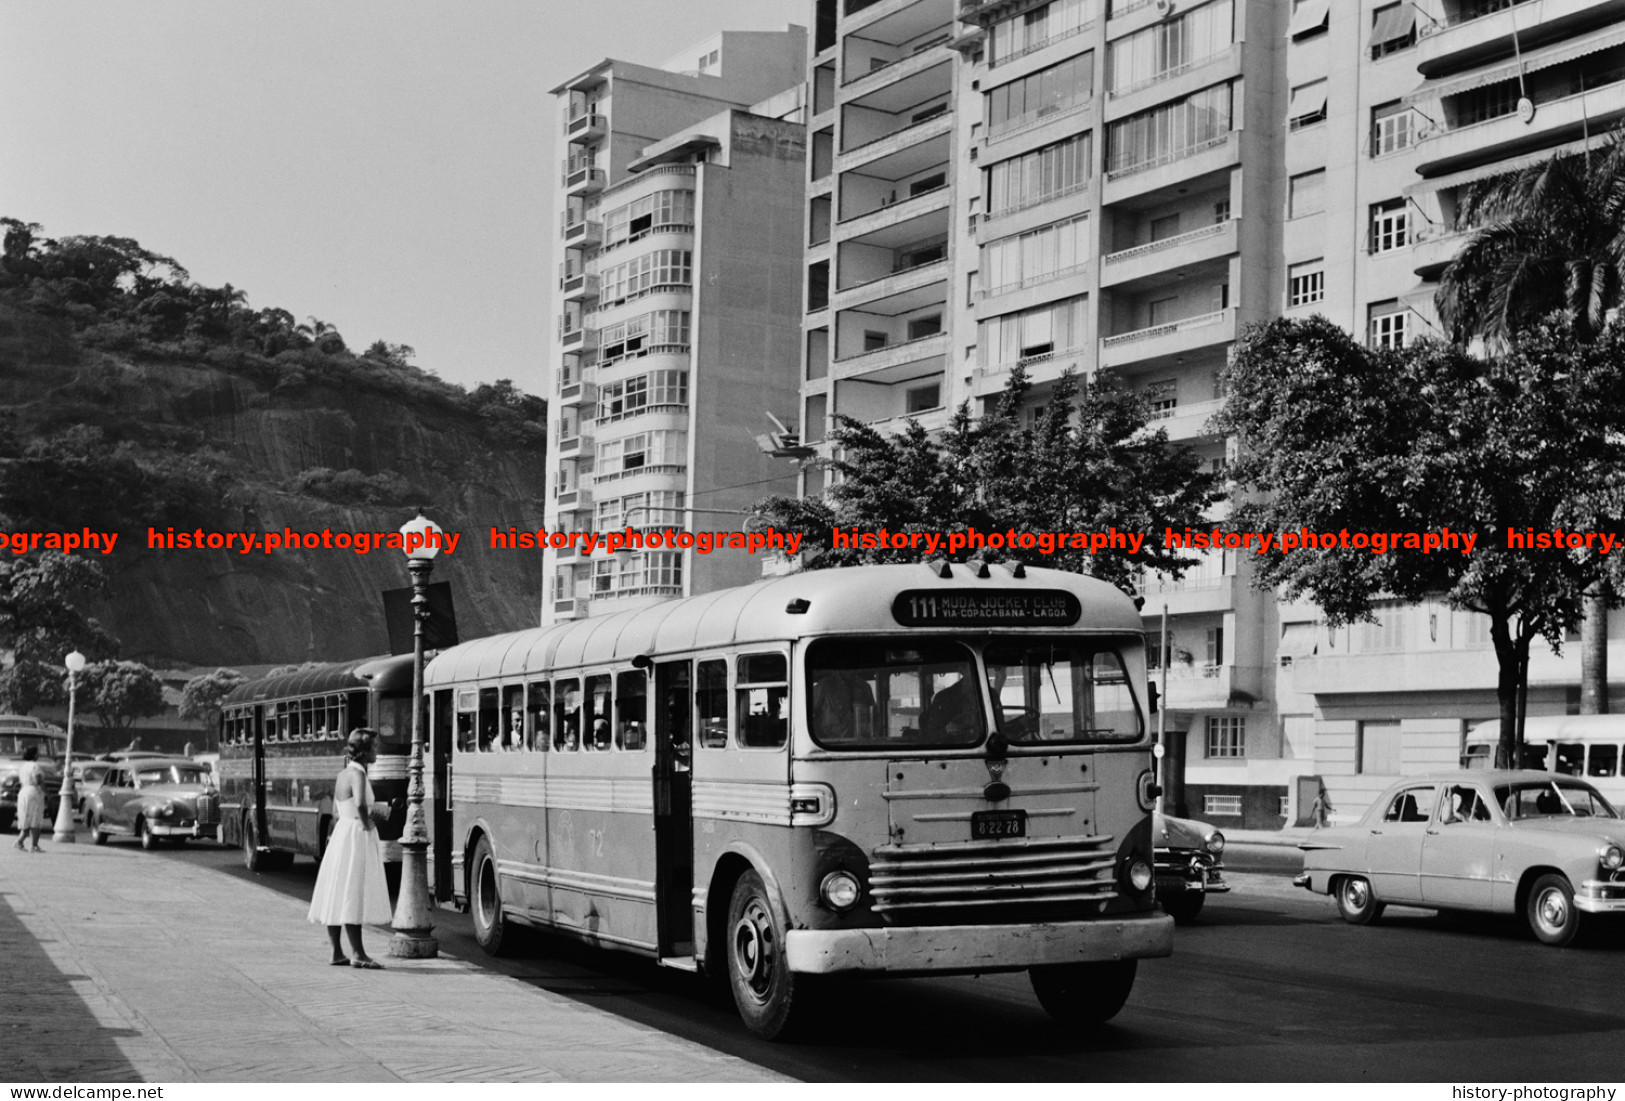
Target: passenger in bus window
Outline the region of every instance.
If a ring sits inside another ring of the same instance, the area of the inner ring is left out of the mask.
[[[515,709],[509,713],[509,725],[504,737],[503,748],[507,751],[517,751],[524,745],[524,713],[522,709]]]
[[[958,679],[935,693],[921,716],[921,731],[928,740],[938,741],[969,742],[979,740],[983,729],[982,703],[972,678],[962,674]]]
[[[610,725],[607,718],[600,716],[593,720],[592,736],[585,749],[603,751],[609,749],[611,744],[610,731]]]
[[[571,752],[579,750],[580,696],[579,682],[574,680],[559,682],[556,687],[555,750]]]
[[[849,741],[871,737],[875,704],[873,692],[865,681],[851,670],[828,670],[816,681],[813,694],[813,733],[823,741]]]

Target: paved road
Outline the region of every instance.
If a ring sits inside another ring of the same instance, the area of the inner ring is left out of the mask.
[[[1179,930],[1173,959],[1143,962],[1135,994],[1114,1024],[1090,1036],[1067,1035],[1040,1010],[1023,975],[861,982],[826,990],[829,1023],[798,1044],[767,1044],[745,1034],[731,1008],[695,980],[640,961],[584,950],[550,937],[535,937],[519,958],[483,964],[533,987],[773,1071],[807,1081],[1467,1080],[1618,1080],[1618,1051],[1625,1046],[1625,988],[1617,979],[1625,959],[1625,937],[1615,932],[1586,947],[1562,952],[1536,944],[1513,919],[1447,918],[1394,908],[1377,926],[1355,929],[1337,920],[1332,902],[1292,887],[1285,875],[1238,871],[1233,894],[1211,902],[1198,924]],[[307,899],[314,872],[307,865],[259,878],[259,886]],[[1246,846],[1241,864],[1297,870],[1297,850]],[[477,957],[462,915],[445,914],[442,931],[450,951]],[[216,866],[224,876],[253,879],[237,867],[234,854],[217,850],[166,858]]]

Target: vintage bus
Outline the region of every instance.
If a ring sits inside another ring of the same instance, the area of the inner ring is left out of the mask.
[[[241,685],[223,697],[220,740],[221,842],[242,847],[245,865],[252,871],[287,865],[297,853],[320,860],[334,816],[332,795],[335,778],[344,765],[344,743],[351,729],[366,726],[379,731],[378,758],[369,771],[377,799],[382,803],[405,795],[407,758],[411,739],[412,655],[403,655],[304,668]],[[404,805],[381,829],[387,862],[400,863],[398,840],[405,816]]]
[[[437,808],[436,862],[487,952],[502,953],[517,923],[656,958],[663,965],[725,977],[749,1029],[778,1037],[805,1011],[797,993],[823,975],[1029,972],[1040,1003],[1061,1020],[1096,1023],[1115,1015],[1130,993],[1138,959],[1170,954],[1173,924],[1154,907],[1150,815],[1154,799],[1142,625],[1132,599],[1107,584],[1075,574],[977,564],[876,566],[801,573],[632,611],[473,641],[439,653],[424,674],[437,752],[449,755],[449,804]]]
[[[1524,766],[1528,768],[1584,777],[1616,807],[1625,806],[1625,715],[1603,715],[1528,716],[1525,720]],[[1489,768],[1493,766],[1501,725],[1499,720],[1490,720],[1469,730],[1465,741],[1462,764],[1464,768]]]

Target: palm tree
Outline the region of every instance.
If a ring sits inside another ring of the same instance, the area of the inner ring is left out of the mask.
[[[1474,184],[1460,204],[1456,224],[1474,228],[1471,237],[1443,273],[1434,304],[1453,341],[1464,344],[1479,337],[1491,352],[1504,348],[1516,333],[1551,312],[1562,310],[1578,340],[1589,343],[1625,301],[1625,128],[1624,124],[1607,137],[1599,149],[1554,157],[1523,169]],[[1582,641],[1581,713],[1607,711],[1606,590],[1588,594]]]

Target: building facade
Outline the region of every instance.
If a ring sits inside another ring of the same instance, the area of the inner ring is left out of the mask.
[[[1062,372],[1113,368],[1146,395],[1162,428],[1222,472],[1229,444],[1206,429],[1223,400],[1221,373],[1239,331],[1250,322],[1320,313],[1376,346],[1440,334],[1432,302],[1441,271],[1465,238],[1455,221],[1456,197],[1471,182],[1595,140],[1625,116],[1625,4],[1618,0],[1048,0],[815,0],[808,78],[810,102],[800,414],[807,441],[820,441],[837,412],[886,428],[912,418],[939,428],[962,401],[979,411],[1021,363],[1035,382],[1035,406]],[[1495,663],[1484,618],[1434,605],[1383,607],[1378,624],[1328,631],[1314,607],[1283,604],[1254,588],[1246,556],[1215,552],[1181,579],[1144,578],[1147,629],[1170,623],[1165,702],[1173,806],[1221,824],[1273,828],[1300,818],[1322,783],[1341,817],[1358,812],[1395,776],[1456,763],[1466,727],[1495,715]],[[1530,712],[1571,709],[1578,692],[1578,652],[1533,659]],[[820,473],[807,472],[802,492],[823,492]]]
[[[759,450],[752,436],[772,425],[768,417],[794,418],[800,294],[801,191],[806,151],[803,102],[806,31],[792,26],[781,33],[720,33],[655,68],[608,59],[553,90],[560,104],[561,172],[556,204],[559,279],[550,367],[553,382],[546,525],[547,532],[742,531],[747,506],[771,492],[794,493],[793,468]],[[542,625],[752,581],[761,567],[744,553],[707,554],[664,545],[617,555],[565,546],[546,548]]]

